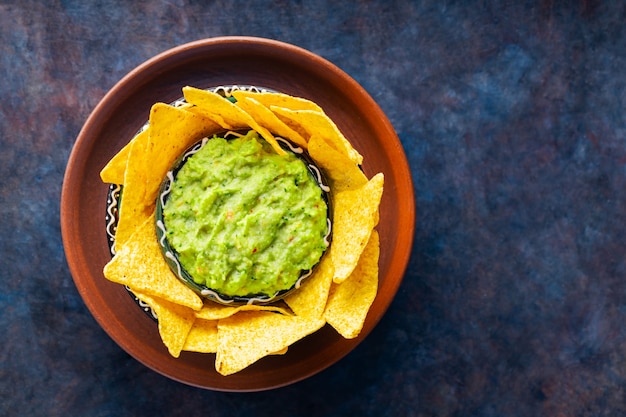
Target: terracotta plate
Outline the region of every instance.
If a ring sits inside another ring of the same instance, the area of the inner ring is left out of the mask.
[[[220,391],[258,391],[288,385],[317,373],[335,363],[358,345],[371,331],[381,318],[397,292],[410,256],[415,222],[414,194],[407,160],[397,136],[387,118],[367,92],[345,73],[321,57],[295,46],[266,39],[243,37],[227,37],[202,40],[171,49],[149,60],[132,71],[108,92],[87,120],[77,139],[69,159],[63,185],[61,207],[61,226],[67,260],[76,285],[85,303],[100,325],[122,348],[139,361],[157,372],[186,384]],[[379,292],[370,311],[361,335],[354,340],[345,340],[329,326],[291,346],[286,355],[265,358],[241,372],[227,377],[220,376],[214,369],[215,354],[184,353],[177,359],[171,357],[160,340],[156,324],[131,298],[123,286],[109,282],[103,277],[102,270],[111,257],[108,246],[104,216],[109,186],[100,181],[99,172],[109,159],[126,144],[148,119],[150,107],[156,102],[172,102],[181,97],[181,87],[188,85],[203,88],[238,84],[255,85],[310,99],[321,106],[364,157],[363,170],[369,178],[379,171],[386,175],[378,229],[381,241]]]

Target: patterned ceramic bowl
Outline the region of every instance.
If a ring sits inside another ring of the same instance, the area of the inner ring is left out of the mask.
[[[183,282],[201,296],[218,303],[226,305],[259,304],[266,304],[280,300],[290,293],[298,289],[303,281],[312,274],[314,268],[302,270],[298,279],[290,288],[274,292],[250,294],[235,296],[227,295],[217,290],[198,283],[183,265],[177,252],[167,238],[167,221],[164,215],[164,208],[168,200],[178,172],[189,159],[207,144],[210,138],[205,138],[198,142],[181,155],[175,162],[162,183],[156,205],[156,229],[161,249],[165,259],[173,273]],[[294,155],[305,163],[311,177],[320,188],[322,198],[326,204],[326,217],[327,229],[325,240],[328,249],[331,237],[331,209],[330,190],[320,170],[305,150],[284,139],[276,137],[278,142],[284,150]],[[233,138],[238,136],[230,132],[226,132],[220,136],[229,139]]]

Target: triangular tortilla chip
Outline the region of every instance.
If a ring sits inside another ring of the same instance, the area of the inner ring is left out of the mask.
[[[157,316],[159,333],[162,340],[171,355],[177,358],[182,350],[189,333],[194,324],[195,318],[194,312],[192,309],[161,299],[144,294],[140,292],[133,292],[137,297],[149,305],[153,310]]]
[[[238,99],[244,97],[249,97],[254,99],[266,107],[276,106],[293,110],[310,110],[318,112],[323,112],[322,108],[310,100],[277,92],[256,92],[239,90],[232,93],[233,96]]]
[[[334,195],[333,216],[333,231],[332,242],[329,249],[329,254],[335,267],[334,282],[341,283],[350,275],[356,266],[362,251],[369,239],[372,229],[376,226],[378,219],[378,208],[382,196],[384,179],[383,173],[378,173],[366,185],[358,189],[339,192]]]
[[[129,287],[133,290],[147,295],[161,298],[168,301],[186,306],[194,310],[200,310],[203,304],[201,298],[174,275],[162,255],[157,238],[154,222],[154,213],[137,230],[104,268],[104,274],[107,279]]]
[[[133,140],[130,148],[124,175],[124,184],[120,209],[120,215],[116,231],[115,242],[116,251],[122,247],[136,228],[140,226],[155,209],[158,191],[167,172],[178,157],[188,148],[203,137],[220,129],[217,125],[209,119],[192,113],[185,110],[162,103],[156,103],[151,109],[148,129]]]
[[[101,171],[100,174],[101,180],[106,183],[117,184],[123,184],[124,182],[125,173],[128,159],[133,142],[138,141],[147,141],[148,129],[145,129],[139,133],[120,150],[107,164]]]
[[[167,172],[175,161],[185,150],[204,137],[220,130],[219,126],[209,119],[198,115],[181,108],[161,103],[158,103],[152,106],[150,116],[149,139],[143,159],[146,169],[150,174],[147,180],[145,196],[145,205],[155,205],[159,188]]]
[[[323,327],[326,322],[321,318],[314,318],[295,316],[290,316],[264,311],[241,312],[228,318],[218,321],[218,348],[215,365],[218,372],[223,375],[229,375],[239,371],[266,356],[281,351],[295,342]]]
[[[145,205],[145,196],[148,173],[146,169],[144,159],[149,139],[149,134],[145,133],[136,137],[131,143],[124,173],[124,185],[122,191],[122,197],[120,203],[120,214],[116,228],[115,237],[115,245],[116,251],[121,249],[138,227],[143,224],[153,211],[152,205]]]
[[[237,100],[236,105],[241,108],[252,117],[260,125],[266,128],[278,136],[288,140],[297,145],[305,149],[307,148],[307,141],[302,135],[290,127],[276,116],[271,110],[251,97],[239,96],[241,91],[237,91],[232,93]]]
[[[269,108],[276,114],[282,118],[288,119],[300,125],[307,133],[306,140],[315,135],[320,136],[330,144],[333,148],[349,157],[356,165],[361,165],[363,158],[353,147],[330,118],[324,113],[311,110],[293,110],[275,106]]]
[[[309,154],[319,167],[323,169],[326,176],[329,180],[333,193],[337,193],[346,190],[357,189],[363,186],[368,182],[367,178],[357,165],[344,154],[341,153],[329,145],[327,141],[320,136],[314,135],[309,139]]]
[[[357,337],[361,330],[370,307],[376,296],[378,284],[379,237],[377,231],[373,230],[367,245],[363,251],[356,267],[350,276],[340,284],[332,284],[324,316],[327,322],[333,327],[345,338],[349,339]]]
[[[207,320],[196,318],[196,319],[184,343],[183,350],[204,353],[213,353],[217,352],[218,342],[218,333],[217,320]]]
[[[297,316],[317,317],[321,317],[323,314],[330,287],[333,280],[334,272],[334,268],[330,256],[323,256],[319,264],[315,267],[311,276],[305,279],[300,288],[295,291],[284,299],[285,301]]]

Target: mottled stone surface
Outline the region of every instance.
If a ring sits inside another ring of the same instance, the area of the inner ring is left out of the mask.
[[[457,2],[453,1],[276,1],[55,1],[0,1],[0,276],[0,416],[303,416],[626,416],[626,24],[626,6],[620,1]],[[400,291],[381,323],[355,351],[329,369],[303,382],[276,391],[249,394],[217,393],[189,387],[162,377],[130,358],[100,329],[77,293],[65,261],[59,226],[59,199],[65,164],[81,125],[105,92],[130,70],[153,55],[188,41],[219,35],[252,35],[278,39],[302,46],[332,61],[359,81],[387,113],[405,148],[413,172],[418,218],[412,259]]]

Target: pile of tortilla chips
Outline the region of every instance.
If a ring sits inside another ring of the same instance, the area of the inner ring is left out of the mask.
[[[268,354],[284,354],[291,344],[316,331],[328,323],[346,339],[358,336],[377,291],[379,243],[376,227],[379,217],[378,210],[383,188],[383,174],[378,174],[369,180],[359,168],[362,157],[316,104],[304,99],[278,93],[232,90],[233,102],[214,92],[185,86],[183,92],[186,104],[180,107],[157,102],[151,109],[148,125],[104,167],[100,175],[104,182],[123,185],[123,195],[115,239],[115,255],[103,270],[107,279],[128,286],[137,297],[150,305],[157,316],[160,336],[172,356],[178,357],[182,351],[216,353],[216,370],[224,376],[240,371]],[[273,305],[224,306],[201,298],[174,275],[162,255],[155,232],[155,209],[158,190],[167,171],[179,155],[203,137],[228,130],[255,129],[280,155],[284,152],[277,143],[274,135],[287,139],[306,149],[325,174],[331,188],[333,216],[333,236],[331,245],[312,274],[298,290]]]

